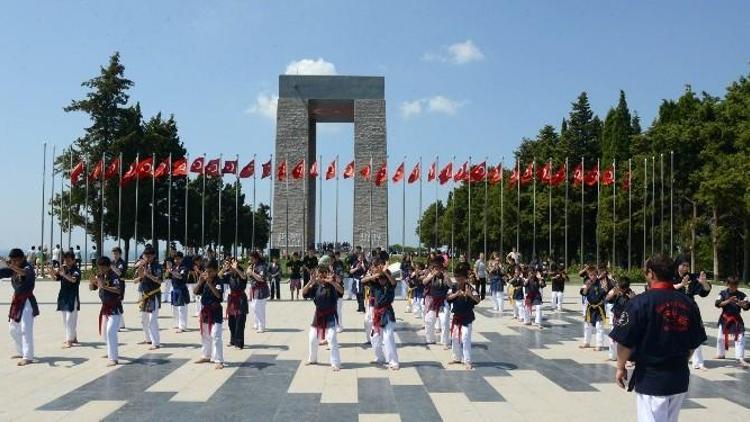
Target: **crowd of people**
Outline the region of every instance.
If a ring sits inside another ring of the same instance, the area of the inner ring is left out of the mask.
[[[366,254],[359,246],[342,258],[340,251],[327,250],[321,254],[311,247],[303,256],[294,251],[283,270],[277,258],[269,260],[259,251],[251,251],[246,266],[234,256],[219,257],[209,250],[206,255],[175,252],[159,263],[155,249],[148,244],[134,265],[132,279],[126,280],[128,269],[119,247],[113,248],[111,257],[99,256],[87,284],[91,291],[97,291],[100,300],[99,327],[106,344],[108,365],[118,365],[118,333],[124,326],[124,296],[127,283],[137,283],[143,342],[151,351],[161,347],[159,313],[164,303],[171,305],[175,333],[187,332],[190,313],[198,318],[202,354],[195,363],[212,363],[219,369],[224,367],[223,325],[229,325],[229,347],[244,348],[247,315],[252,315],[254,331],[262,334],[267,328],[266,301],[280,299],[282,274],[288,274],[290,300],[310,300],[314,307],[310,328],[307,364],[318,364],[318,350],[322,345],[330,351],[329,363],[333,371],[339,371],[342,365],[337,334],[343,332],[343,303],[356,298],[357,311],[363,314],[363,338],[373,351],[372,364],[399,371],[398,343],[395,335],[397,320],[393,303],[398,295],[406,300],[405,312],[422,321],[425,344],[437,344],[452,352],[451,363],[473,368],[471,356],[474,308],[490,295],[491,311],[502,317],[509,305],[512,318],[533,329],[543,330],[545,289],[551,287],[549,301],[551,312],[562,312],[565,288],[570,284],[567,267],[549,262],[524,264],[515,249],[505,256],[495,252],[487,260],[482,253],[471,263],[463,254],[453,264],[452,273],[447,270],[447,256],[432,252],[424,260],[402,255],[397,276],[389,269],[390,257],[387,251],[376,249]],[[694,368],[706,370],[701,345],[706,338],[696,300],[709,295],[712,290],[705,273],[691,273],[688,260],[655,255],[646,264],[647,283],[643,293],[635,293],[627,277],[613,277],[606,266],[587,265],[578,272],[583,334],[582,349],[608,350],[608,359],[618,362],[618,382],[623,383],[627,364],[636,368],[630,385],[646,395],[660,395],[659,381],[649,380],[653,372],[681,369],[656,356],[665,351],[672,358],[686,353],[685,371],[689,360]],[[14,291],[9,312],[10,330],[17,351],[18,365],[24,366],[34,361],[33,322],[39,311],[34,294],[37,271],[29,256],[19,249],[12,249],[7,260],[0,261],[0,278],[10,277]],[[738,365],[744,368],[744,324],[740,312],[750,309],[750,301],[738,288],[738,278],[729,278],[714,303],[719,312],[716,357],[723,360],[732,345]],[[48,269],[60,286],[56,309],[62,313],[64,349],[78,344],[77,325],[82,277],[80,258],[71,250],[61,253],[60,260]],[[657,326],[647,321],[656,314]],[[678,294],[678,298],[664,299],[664,295]],[[608,336],[605,330],[607,326],[614,327]]]

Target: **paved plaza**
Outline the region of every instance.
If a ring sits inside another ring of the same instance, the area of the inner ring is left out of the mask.
[[[473,332],[475,371],[447,365],[451,355],[439,345],[425,346],[420,320],[404,312],[405,301],[395,302],[401,371],[395,372],[369,365],[373,352],[363,344],[362,314],[356,313],[356,300],[344,303],[344,332],[339,335],[343,368],[335,374],[328,366],[305,366],[308,328],[313,315],[313,303],[284,301],[268,303],[268,331],[259,335],[248,327],[245,350],[225,349],[226,369],[192,363],[200,354],[196,317],[190,319],[191,331],[177,335],[172,329],[171,305],[163,305],[160,321],[163,348],[152,353],[136,342],[143,340],[136,304],[136,288],[129,284],[125,307],[126,331],[120,333],[121,366],[106,369],[104,342],[97,334],[98,298],[83,286],[78,338],[81,345],[62,350],[63,330],[61,316],[55,309],[58,283],[38,281],[36,291],[42,313],[35,321],[36,364],[21,368],[8,358],[14,352],[9,334],[2,332],[0,370],[4,382],[0,396],[0,420],[166,420],[351,421],[428,421],[432,420],[491,421],[635,421],[635,397],[620,390],[614,383],[614,363],[606,361],[607,353],[579,349],[582,333],[578,291],[569,285],[563,313],[547,312],[542,332],[516,323],[507,312],[501,317],[491,312],[488,299],[479,306]],[[713,306],[717,285],[709,298],[700,301],[709,336],[708,347],[704,347],[708,371],[695,371],[692,377],[689,396],[681,415],[681,421],[696,421],[711,418],[725,422],[746,419],[750,412],[750,373],[724,361],[714,360],[717,311]],[[7,314],[11,292],[9,283],[0,284],[0,313]],[[320,361],[327,361],[327,351],[320,349]],[[228,342],[228,332],[225,326],[224,343]]]

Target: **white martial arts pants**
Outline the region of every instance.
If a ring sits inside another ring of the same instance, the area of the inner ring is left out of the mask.
[[[34,352],[33,329],[34,322],[33,309],[30,301],[27,300],[21,314],[21,321],[17,323],[17,322],[11,320],[9,323],[9,328],[10,334],[15,344],[17,355],[21,356],[24,359],[29,361],[34,359]]]
[[[336,328],[337,332],[342,332],[343,330],[343,321],[342,323],[343,317],[342,319],[343,313],[343,298],[338,298],[337,301],[337,324]]]
[[[122,315],[111,315],[104,317],[107,318],[103,321],[104,327],[102,327],[103,337],[106,346],[108,359],[115,362],[119,360],[118,345],[118,332],[122,318]]]
[[[554,291],[552,293],[552,307],[558,311],[561,311],[564,297],[564,292]]]
[[[461,326],[459,339],[459,326],[454,326],[452,336],[452,348],[453,360],[465,363],[471,363],[471,348],[472,342],[471,338],[472,330],[472,324]]]
[[[744,333],[741,333],[734,342],[735,354],[735,359],[744,359],[745,340]],[[717,340],[717,356],[724,357],[726,352],[725,348],[723,327],[719,325],[718,329]],[[734,334],[728,334],[729,341],[734,340]]]
[[[380,362],[385,362],[392,366],[397,367],[399,366],[399,362],[395,338],[395,322],[390,322],[378,332],[378,330],[374,330],[372,337],[372,346],[375,353],[376,360]]]
[[[187,330],[187,314],[188,312],[186,304],[181,306],[173,306],[173,322],[174,326],[181,330]]]
[[[439,320],[440,325],[442,326],[440,339],[439,343],[447,346],[450,339],[450,313],[446,313],[443,309],[437,316],[434,310],[429,310],[425,315],[424,322],[425,320],[425,334],[427,343],[435,343],[435,323]]]
[[[498,290],[498,291],[492,294],[493,305],[493,310],[496,312],[503,313],[504,311],[504,300],[505,300],[503,291],[502,290]]]
[[[265,331],[266,325],[266,305],[267,299],[254,299],[251,304],[253,310],[254,322],[254,326],[257,331]]]
[[[366,338],[366,342],[372,344],[371,332],[372,328],[372,308],[369,304],[365,304],[364,330]]]
[[[67,311],[62,311],[62,317],[65,333],[65,341],[71,342],[77,339],[77,326],[78,312],[79,311],[75,310],[71,312]]]
[[[161,301],[164,302],[169,302],[171,298],[172,285],[172,281],[171,279],[167,279],[165,280],[164,280],[161,287],[162,293]]]
[[[223,363],[222,324],[218,323],[209,324],[201,323],[201,331],[202,329],[201,338],[202,346],[201,350],[203,358],[210,358],[213,363]]]
[[[595,328],[596,334],[596,343],[595,347],[599,348],[604,347],[604,329],[601,321],[597,321],[595,327],[589,323],[584,321],[584,344],[591,345],[592,333]]]
[[[407,284],[405,280],[401,280],[400,283],[401,294],[401,298],[405,300],[408,298],[408,288]]]
[[[416,297],[412,299],[412,311],[414,314],[416,318],[422,318],[423,316],[423,298],[416,298]]]
[[[542,305],[540,304],[538,305],[533,305],[534,311],[535,311],[535,315],[534,324],[538,326],[541,326],[542,322]]]
[[[193,303],[195,307],[195,316],[199,316],[202,307],[201,304],[200,300],[200,296],[195,294],[194,291],[196,284],[192,283],[187,285],[190,297],[191,303]]]
[[[351,278],[345,278],[344,281],[345,296],[347,300],[351,300],[352,296],[352,289],[353,279]]]
[[[159,317],[159,308],[155,308],[152,312],[141,312],[142,329],[144,333],[146,342],[151,342],[152,346],[160,346],[160,339],[158,319]]]
[[[637,418],[638,422],[677,422],[679,418],[679,411],[687,393],[676,394],[668,396],[653,396],[636,393],[637,409]]]
[[[330,351],[330,365],[339,368],[341,363],[340,358],[339,348],[337,340],[337,334],[335,328],[328,328],[326,331],[326,338]],[[308,354],[308,361],[313,363],[317,362],[318,349],[319,345],[319,340],[317,334],[317,329],[314,327],[310,327],[309,333]]]
[[[613,320],[614,322],[613,313],[613,308],[614,304],[608,303],[606,303],[605,306],[605,310],[607,319],[610,323],[611,326],[612,322]]]
[[[526,321],[527,317],[527,309],[525,305],[524,300],[516,300],[515,303],[517,318],[520,321]]]
[[[694,368],[704,367],[704,359],[702,351],[702,346],[699,345],[694,351],[691,358],[692,364]]]

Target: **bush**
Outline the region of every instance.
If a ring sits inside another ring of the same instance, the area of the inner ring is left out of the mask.
[[[631,284],[644,284],[647,282],[642,268],[638,267],[634,267],[629,270],[625,268],[615,267],[611,272],[611,273],[615,280],[619,280],[621,277],[625,276],[630,279]]]

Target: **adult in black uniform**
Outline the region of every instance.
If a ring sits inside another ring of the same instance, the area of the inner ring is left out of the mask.
[[[667,256],[658,253],[646,261],[646,276],[650,287],[648,291],[631,299],[609,335],[618,344],[616,382],[623,389],[628,378],[626,366],[626,361],[635,361],[635,366],[627,391],[636,390],[638,421],[678,421],[680,408],[688,390],[690,374],[688,360],[693,350],[706,340],[706,335],[696,303],[673,287],[672,280],[674,268],[672,260]]]
[[[676,261],[677,267],[677,272],[672,281],[676,289],[688,295],[694,302],[696,296],[707,297],[711,290],[711,284],[707,281],[705,272],[702,272],[698,275],[689,272],[690,268],[689,260],[685,257],[681,257]],[[703,354],[702,353],[702,346],[698,346],[693,353],[691,360],[694,369],[701,369],[705,370]]]

